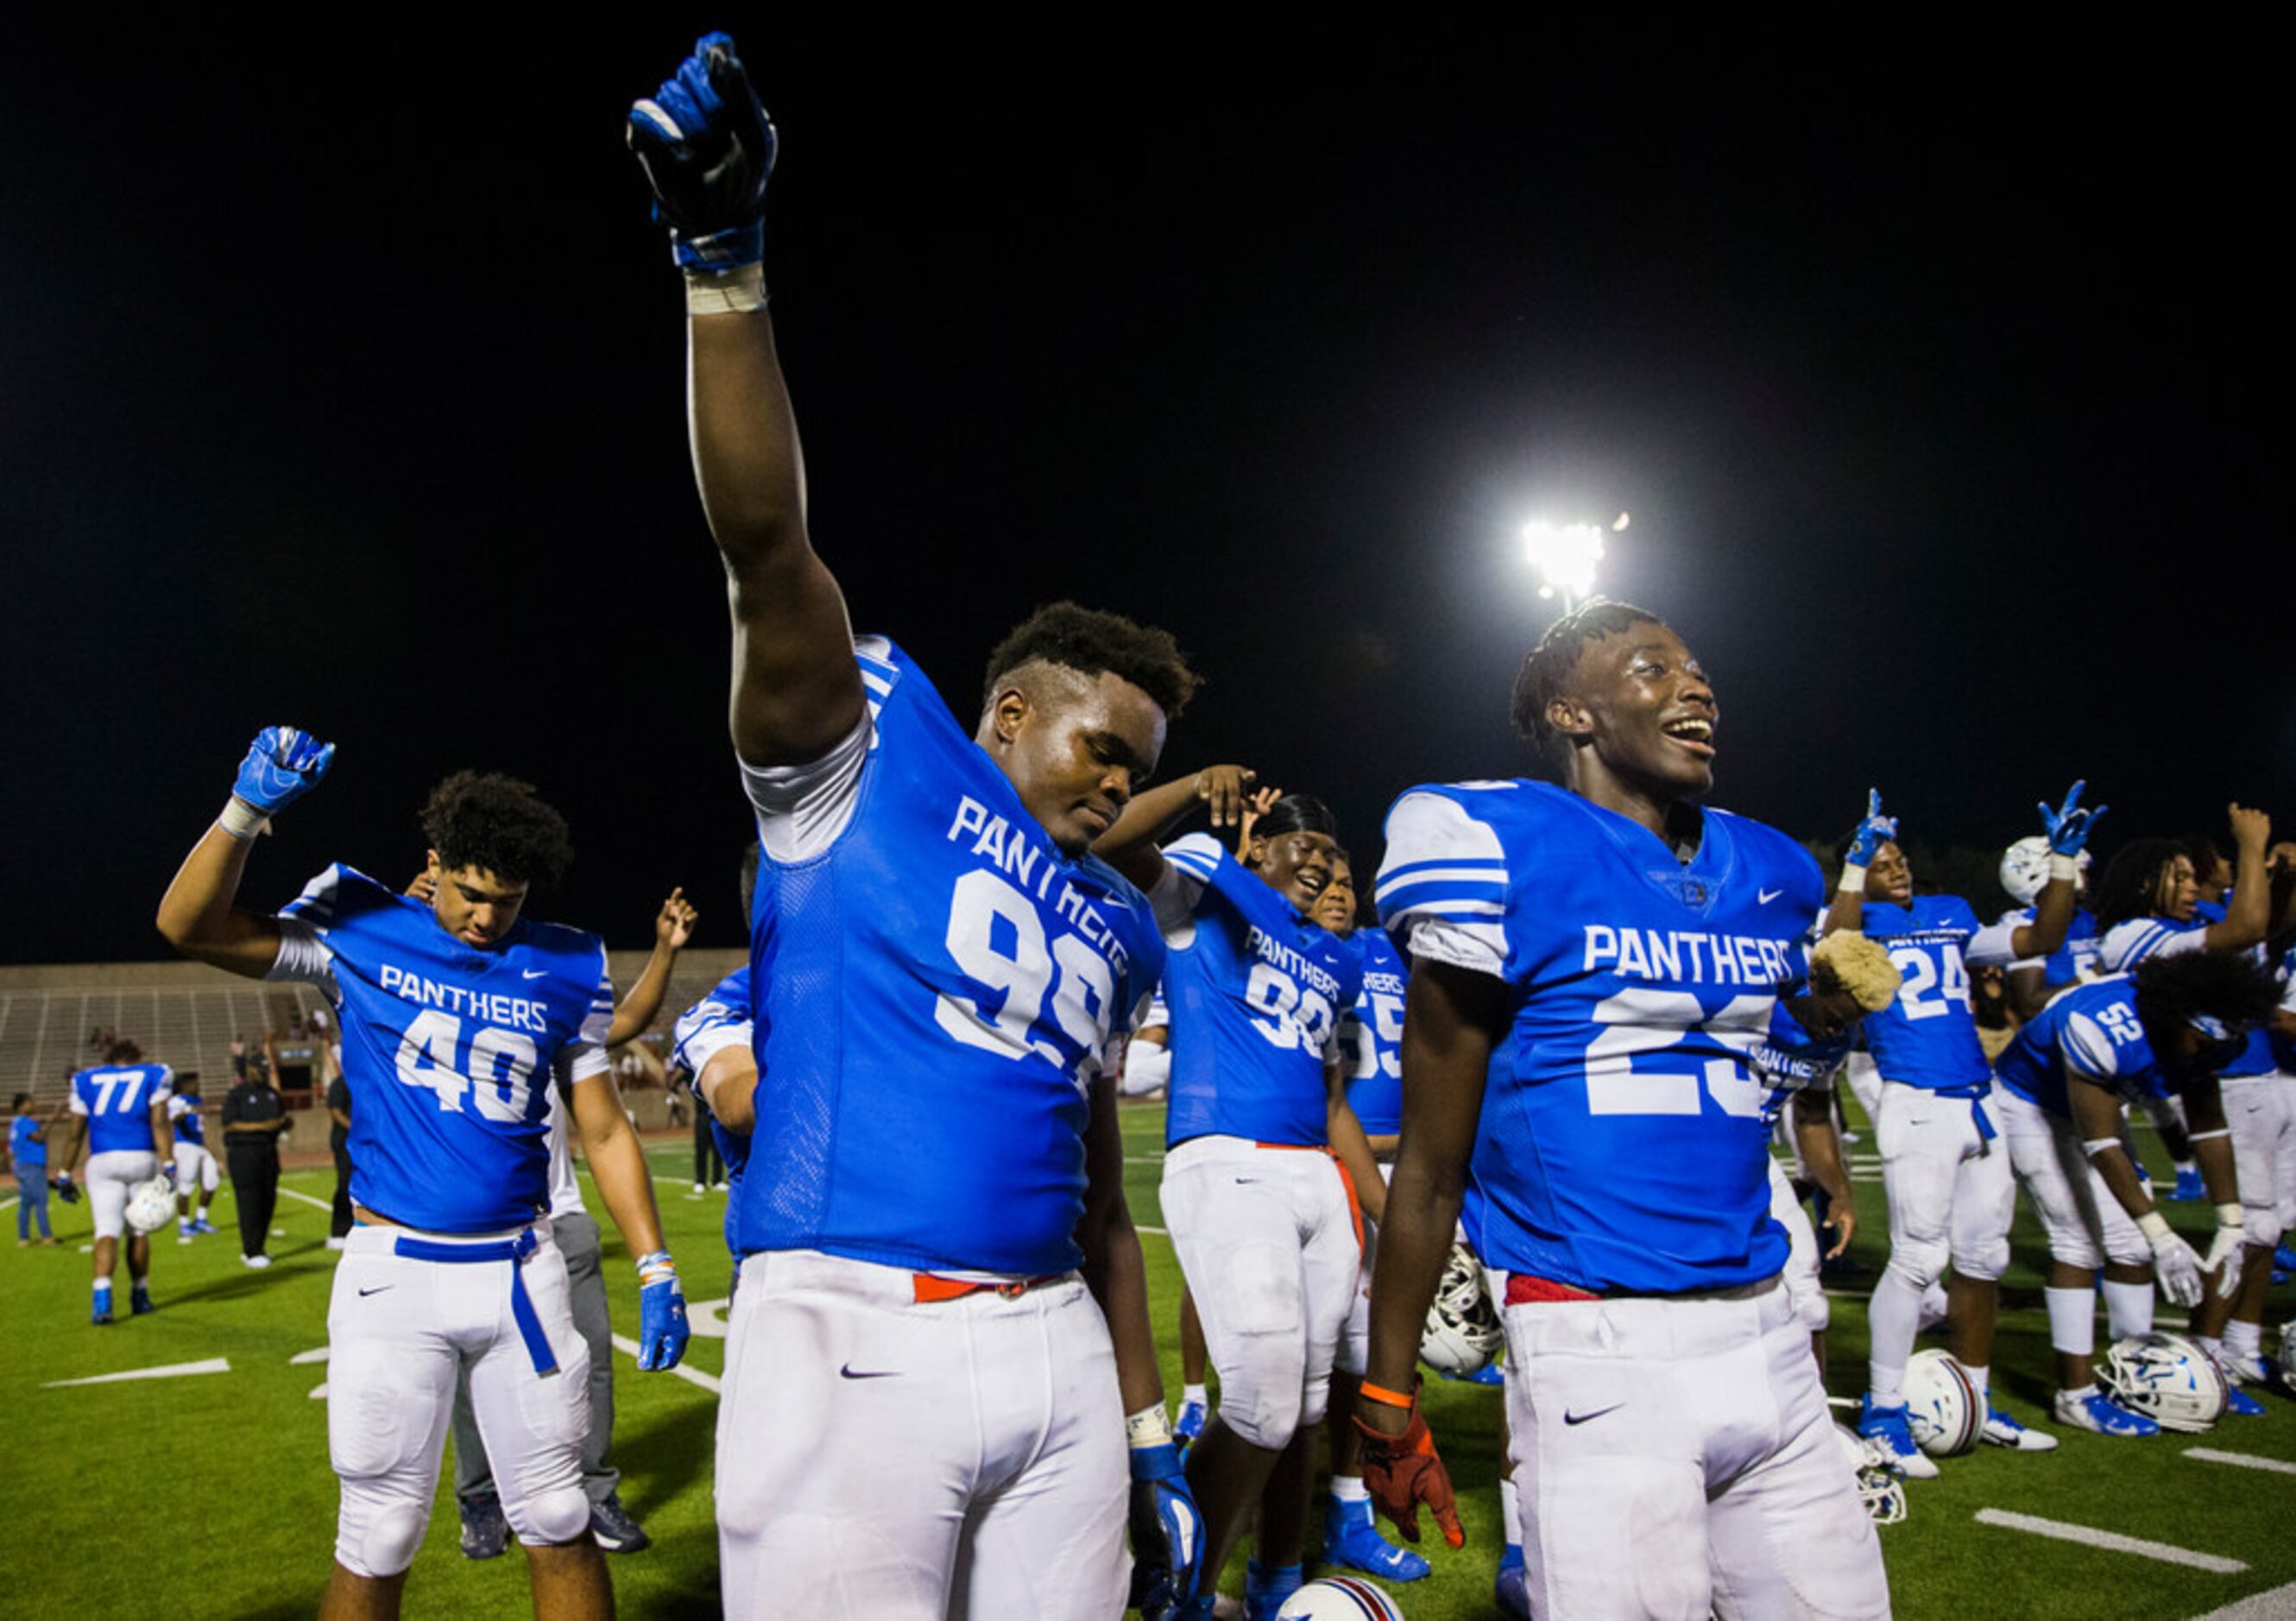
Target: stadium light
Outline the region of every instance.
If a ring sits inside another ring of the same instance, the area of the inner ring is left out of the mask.
[[[1522,526],[1526,559],[1542,578],[1538,595],[1544,600],[1562,595],[1566,614],[1594,592],[1598,566],[1605,554],[1605,528],[1593,523],[1559,524],[1535,519]],[[1629,514],[1622,512],[1609,528],[1609,532],[1622,532],[1629,524]]]

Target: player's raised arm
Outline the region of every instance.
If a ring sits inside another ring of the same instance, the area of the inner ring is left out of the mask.
[[[2271,889],[2267,870],[2272,823],[2267,813],[2234,804],[2227,807],[2236,847],[2234,889],[2223,921],[2208,925],[2204,936],[2207,950],[2242,950],[2263,941],[2272,922]]]
[[[739,756],[753,766],[791,765],[817,759],[859,723],[865,701],[839,585],[812,549],[806,528],[803,463],[795,422],[777,358],[762,275],[764,200],[777,139],[728,35],[706,35],[675,76],[631,110],[627,138],[645,172],[685,276],[689,317],[689,411],[693,458],[702,501],[728,574],[734,666],[729,723]]]
[[[2080,856],[2095,825],[2108,807],[2083,807],[2078,804],[2086,782],[2075,782],[2062,805],[2054,808],[2045,802],[2038,806],[2049,849],[2049,879],[2035,897],[2032,923],[2013,926],[2005,949],[2011,961],[2046,956],[2062,946],[2078,906],[2077,894]],[[1972,942],[1968,955],[1972,962],[1995,960],[1982,953],[1983,934]]]
[[[1214,829],[1240,824],[1247,808],[1247,792],[1257,774],[1239,765],[1214,765],[1136,795],[1126,804],[1116,823],[1094,842],[1093,852],[1144,890],[1153,888],[1164,872],[1165,863],[1157,845],[1172,828],[1201,805],[1209,806]]]
[[[1843,856],[1843,865],[1833,898],[1823,924],[1825,933],[1862,929],[1865,886],[1867,872],[1883,845],[1895,840],[1898,819],[1883,815],[1878,789],[1869,789],[1867,813],[1857,826]]]
[[[636,1038],[652,1026],[664,1001],[676,954],[685,944],[699,916],[695,909],[683,898],[682,888],[675,888],[660,908],[655,922],[656,941],[644,969],[618,1004],[604,1044],[610,1050]]]
[[[277,959],[281,935],[275,917],[235,910],[233,905],[242,878],[249,848],[273,815],[315,786],[332,764],[335,748],[292,727],[266,726],[249,747],[224,811],[193,847],[162,898],[156,920],[160,931],[181,954],[249,978],[265,978]]]

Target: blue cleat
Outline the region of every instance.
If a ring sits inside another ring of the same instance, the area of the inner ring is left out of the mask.
[[[2226,1415],[2248,1418],[2262,1417],[2265,1412],[2264,1405],[2235,1385],[2229,1387]]]
[[[1174,1442],[1184,1448],[1200,1436],[1208,1420],[1208,1410],[1202,1403],[1186,1400],[1182,1405],[1172,1429]]]
[[[147,1289],[142,1286],[133,1289],[131,1296],[131,1315],[147,1314],[156,1309]]]
[[[2296,1248],[2286,1244],[2281,1244],[2275,1248],[2273,1264],[2276,1268],[2286,1272],[2296,1272]]]
[[[2179,1167],[2177,1172],[2173,1187],[2165,1197],[2171,1201],[2186,1202],[2197,1201],[2206,1198],[2206,1191],[2200,1173],[2196,1167]]]
[[[195,1235],[211,1235],[217,1233],[218,1230],[202,1216],[194,1219],[191,1225],[191,1231]]]
[[[2158,1436],[2161,1426],[2151,1419],[2124,1408],[2095,1390],[2079,1398],[2061,1390],[2054,1398],[2054,1412],[2058,1423],[2103,1436],[2131,1438]]]
[[[1461,1382],[1486,1388],[1498,1388],[1504,1385],[1504,1373],[1496,1363],[1489,1363],[1472,1373],[1460,1374],[1442,1371],[1440,1377],[1447,1381]]]
[[[1520,1621],[1530,1621],[1527,1591],[1527,1574],[1520,1544],[1509,1544],[1505,1551],[1495,1578],[1494,1601],[1501,1613]]]
[[[1980,1431],[1980,1440],[1988,1445],[2021,1452],[2044,1452],[2056,1450],[2058,1438],[2045,1432],[2029,1428],[1996,1406],[1988,1406],[1987,1420]]]
[[[1369,1500],[1343,1501],[1334,1498],[1327,1504],[1324,1556],[1326,1565],[1350,1568],[1400,1584],[1418,1581],[1431,1574],[1431,1563],[1420,1554],[1391,1544],[1379,1533]]]
[[[1304,1569],[1299,1565],[1265,1568],[1256,1559],[1246,1561],[1245,1621],[1275,1621],[1285,1601],[1304,1584]]]
[[[90,1320],[93,1326],[109,1326],[114,1322],[108,1298],[96,1301],[92,1308]]]
[[[1939,1472],[1936,1463],[1919,1449],[1912,1437],[1907,1412],[1902,1404],[1889,1407],[1876,1406],[1870,1393],[1862,1400],[1857,1432],[1861,1437],[1880,1442],[1891,1453],[1890,1463],[1907,1479],[1933,1479]]]

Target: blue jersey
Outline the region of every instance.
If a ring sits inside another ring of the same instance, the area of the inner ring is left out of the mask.
[[[2213,903],[2199,902],[2193,919],[2185,923],[2158,916],[2124,921],[2108,931],[2101,946],[2099,963],[2109,973],[2128,973],[2149,957],[2205,949],[2205,931],[2211,923],[2223,921],[2224,908]],[[2220,1078],[2229,1080],[2269,1076],[2278,1068],[2268,1025],[2250,1030],[2243,1052],[2222,1066]],[[2251,953],[2260,963],[2266,959],[2260,946]]]
[[[1167,1124],[1168,1147],[1205,1134],[1226,1134],[1266,1143],[1313,1147],[1329,1144],[1329,1107],[1324,1065],[1338,1057],[1338,1020],[1361,994],[1362,958],[1356,946],[1307,920],[1284,896],[1247,869],[1210,835],[1193,834],[1177,841],[1164,852],[1170,869],[1157,898],[1169,953],[1163,994],[1170,1011],[1172,1065]]]
[[[745,965],[726,977],[703,999],[678,1016],[673,1029],[672,1064],[696,1077],[695,1101],[704,1117],[726,1171],[730,1196],[724,1230],[729,1248],[734,1246],[734,1233],[731,1191],[739,1189],[746,1168],[751,1135],[729,1130],[709,1110],[699,1090],[698,1078],[714,1053],[725,1045],[737,1043],[745,1050],[751,1048],[750,970]]]
[[[1414,789],[1391,810],[1377,893],[1382,920],[1417,962],[1432,958],[1501,979],[1513,995],[1509,1027],[1494,1047],[1465,1198],[1467,1238],[1488,1265],[1588,1289],[1669,1294],[1752,1283],[1777,1275],[1787,1256],[1787,1236],[1768,1214],[1768,1126],[1752,1054],[1767,1035],[1776,997],[1806,977],[1806,933],[1824,892],[1813,858],[1778,831],[1720,811],[1706,810],[1700,848],[1687,864],[1643,826],[1550,784],[1511,781]]]
[[[1370,926],[1350,937],[1358,948],[1363,961],[1362,990],[1341,1023],[1341,1050],[1349,1104],[1367,1135],[1394,1135],[1399,1131],[1401,1098],[1400,1045],[1407,970],[1384,930]]]
[[[990,757],[955,722],[922,672],[890,643],[872,638],[857,650],[871,714],[868,750],[845,780],[854,787],[844,821],[800,859],[784,858],[785,837],[761,816],[762,857],[752,910],[752,1027],[760,1077],[750,1175],[733,1200],[738,1251],[811,1249],[901,1267],[1041,1276],[1068,1271],[1082,1259],[1073,1235],[1084,1205],[1089,1088],[1158,981],[1165,954],[1144,896],[1101,860],[1062,856]]]
[[[91,1154],[113,1151],[152,1153],[155,1142],[149,1115],[152,1105],[164,1102],[172,1093],[172,1072],[167,1066],[156,1063],[125,1066],[102,1066],[81,1070],[71,1077],[70,1112],[86,1118],[87,1151]]]
[[[198,1098],[177,1094],[170,1097],[168,1108],[168,1118],[173,1125],[174,1142],[204,1147],[204,1122]]]
[[[1753,1053],[1753,1062],[1765,1085],[1764,1114],[1773,1124],[1782,1115],[1792,1093],[1813,1086],[1829,1090],[1833,1075],[1846,1060],[1855,1039],[1852,1031],[1822,1041],[1810,1036],[1782,1000],[1774,1011],[1767,1033]]]
[[[2169,1091],[2137,1011],[2133,981],[2125,975],[2116,975],[2076,988],[2057,997],[2023,1027],[2000,1058],[1997,1072],[2002,1085],[2059,1119],[2071,1118],[2066,1087],[2072,1077],[2103,1087],[2132,1103],[2167,1096]]]
[[[2064,939],[2058,948],[2043,958],[2019,960],[2011,966],[2020,969],[2039,967],[2044,973],[2044,987],[2054,988],[2096,977],[2102,972],[2098,960],[2101,943],[2093,914],[2087,908],[2077,908]],[[2035,909],[2030,905],[2004,913],[1997,924],[2012,929],[2031,926],[2035,921]]]
[[[32,1116],[16,1116],[12,1122],[12,1164],[21,1168],[44,1167],[47,1162],[46,1143],[33,1134],[40,1129],[41,1122]]]
[[[1983,931],[1968,903],[1952,896],[1919,896],[1907,906],[1868,900],[1863,906],[1863,933],[1887,949],[1903,980],[1895,1002],[1862,1020],[1865,1042],[1884,1079],[1925,1089],[1976,1094],[1987,1087],[1992,1072],[1976,1030],[1967,961],[2007,961],[2001,925]],[[1980,954],[1969,949],[1980,932],[1997,945]]]
[[[354,1203],[409,1227],[453,1234],[503,1230],[529,1221],[549,1205],[549,1087],[608,1073],[603,1042],[614,1009],[603,946],[594,934],[521,918],[500,941],[480,949],[440,928],[429,905],[398,894],[354,870],[336,864],[319,875],[281,915],[283,945],[271,976],[319,984],[339,1009],[343,1075],[355,1100],[347,1147],[354,1167],[349,1192]]]

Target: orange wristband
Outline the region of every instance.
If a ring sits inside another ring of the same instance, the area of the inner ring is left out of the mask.
[[[1414,1405],[1415,1399],[1414,1396],[1398,1393],[1365,1380],[1359,1383],[1358,1388],[1360,1396],[1377,1404],[1408,1411]]]

